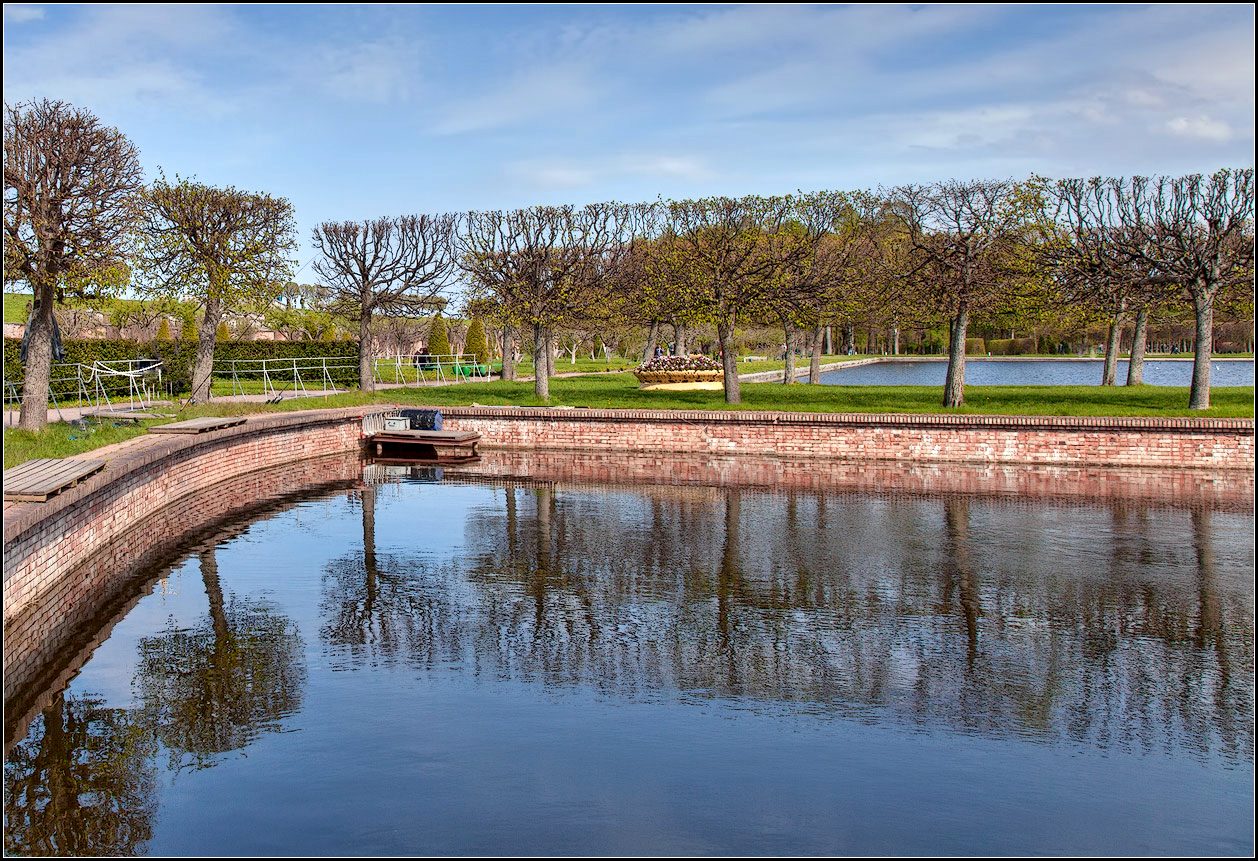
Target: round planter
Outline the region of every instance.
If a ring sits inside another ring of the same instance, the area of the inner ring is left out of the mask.
[[[674,390],[723,389],[724,372],[720,370],[703,370],[701,371],[634,371],[642,390]]]

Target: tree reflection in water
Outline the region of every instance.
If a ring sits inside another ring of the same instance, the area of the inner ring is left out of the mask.
[[[209,618],[198,627],[180,628],[172,625],[160,634],[140,639],[135,684],[145,721],[175,758],[190,757],[186,764],[199,768],[213,764],[216,755],[244,748],[261,731],[278,729],[281,719],[299,709],[305,677],[300,637],[293,623],[266,602],[236,597],[225,601],[213,548],[200,552],[200,567],[209,603]]]
[[[156,808],[154,759],[156,746],[149,728],[131,710],[106,707],[94,697],[56,695],[36,720],[28,737],[11,751],[5,765],[4,819],[5,823],[4,854],[77,856],[142,854],[151,835]]]
[[[334,663],[345,668],[400,661],[423,667],[462,661],[473,673],[560,685],[587,685],[621,696],[729,697],[753,708],[791,708],[974,732],[1148,750],[1169,746],[1239,760],[1253,756],[1253,594],[1234,580],[1221,590],[1214,579],[1208,511],[1031,505],[949,496],[942,499],[759,493],[734,489],[663,487],[626,491],[503,485],[494,490],[498,504],[468,511],[462,554],[439,562],[405,551],[406,539],[393,536],[389,554],[375,552],[375,488],[363,492],[364,552],[337,559],[325,574],[323,639]]]

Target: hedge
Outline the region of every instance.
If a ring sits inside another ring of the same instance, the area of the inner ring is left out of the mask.
[[[125,339],[76,339],[63,341],[66,354],[64,362],[87,364],[99,361],[115,361],[155,357],[163,362],[162,374],[163,386],[169,385],[176,393],[189,391],[191,387],[191,371],[197,343],[188,340],[139,342]],[[332,372],[333,383],[353,385],[358,383],[357,342],[269,341],[217,343],[215,350],[215,363],[231,360],[307,358],[330,356],[346,357],[342,368]],[[24,369],[20,359],[20,339],[5,338],[4,343],[4,380],[20,388],[24,377]],[[53,384],[53,393],[59,397],[76,395],[74,381]],[[261,378],[260,373],[239,373],[241,377]]]
[[[1035,338],[1014,338],[1010,339],[988,339],[987,348],[991,354],[1001,356],[1034,354],[1037,350],[1037,342]]]
[[[981,355],[986,354],[987,350],[984,339],[980,338],[966,338],[966,344],[965,351],[967,355]]]

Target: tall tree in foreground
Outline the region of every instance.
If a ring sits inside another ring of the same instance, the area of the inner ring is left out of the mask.
[[[103,126],[93,114],[58,101],[42,101],[5,107],[4,135],[4,282],[25,281],[34,293],[19,426],[30,431],[43,428],[47,421],[54,321],[53,304],[88,285],[119,284],[125,281],[127,244],[136,220],[135,199],[144,183],[136,149],[117,129]]]
[[[163,176],[144,195],[146,214],[142,264],[147,276],[146,289],[160,295],[185,296],[198,300],[204,309],[198,326],[190,402],[199,404],[209,400],[215,343],[226,310],[249,305],[265,305],[282,293],[292,276],[292,255],[296,247],[292,205],[288,200],[265,194],[208,186],[180,178],[171,184]]]
[[[1254,273],[1254,203],[1253,168],[1220,170],[1209,176],[1195,174],[1177,178],[1133,178],[1118,196],[1120,221],[1131,240],[1128,250],[1168,282],[1178,285],[1187,295],[1194,309],[1196,337],[1189,408],[1206,410],[1210,405],[1210,376],[1215,302],[1220,290],[1253,282]]]
[[[1001,270],[1002,248],[1012,236],[1020,215],[1015,199],[1016,186],[1010,181],[947,181],[928,186],[910,185],[895,189],[893,211],[905,227],[914,258],[908,278],[949,322],[949,356],[943,406],[952,407],[963,405],[964,396],[966,337],[972,314],[996,298],[1004,282]]]
[[[440,294],[449,284],[455,269],[453,242],[456,218],[449,214],[381,218],[362,222],[325,222],[314,229],[313,241],[322,256],[314,262],[314,269],[332,289],[331,300],[335,309],[359,324],[359,370],[361,391],[374,391],[372,321],[375,314],[413,314],[437,307]]]

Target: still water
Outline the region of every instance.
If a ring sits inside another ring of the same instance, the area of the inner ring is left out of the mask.
[[[17,854],[257,854],[1252,854],[1254,791],[1254,525],[1249,511],[1128,502],[1098,503],[942,494],[776,492],[697,486],[597,486],[406,479],[306,498],[152,571],[143,593],[65,688],[50,695],[8,752],[5,768],[5,851]]]
[[[990,360],[966,358],[966,385],[1100,385],[1103,370],[1103,359],[1035,360]],[[857,366],[822,374],[822,383],[836,385],[892,385],[943,386],[946,376],[947,360],[932,361],[889,361]],[[1192,362],[1187,360],[1145,360],[1144,381],[1147,385],[1187,387],[1191,382]],[[1211,387],[1255,385],[1254,360],[1216,360],[1211,363]],[[1126,384],[1127,360],[1118,360],[1117,383]]]

